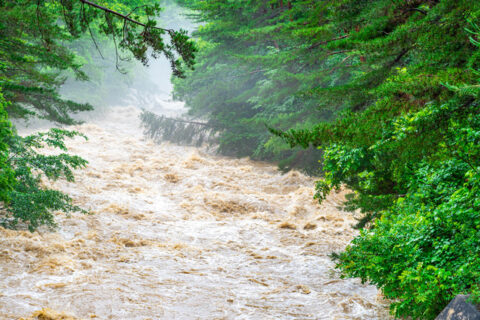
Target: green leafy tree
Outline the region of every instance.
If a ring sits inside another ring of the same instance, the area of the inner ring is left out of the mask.
[[[237,1],[229,3],[222,1],[176,1],[192,11],[191,17],[202,25],[195,33],[200,50],[195,70],[187,73],[186,79],[175,79],[175,97],[185,101],[190,113],[181,121],[162,121],[165,126],[171,128],[178,126],[176,137],[183,135],[184,121],[200,120],[206,123],[205,131],[213,130],[220,152],[227,155],[248,156],[258,159],[278,160],[283,168],[287,169],[293,166],[314,169],[320,152],[313,148],[306,151],[299,148],[293,151],[280,139],[269,134],[265,127],[266,123],[284,128],[310,126],[318,119],[328,119],[334,116],[335,108],[317,108],[319,100],[306,93],[312,88],[324,85],[337,78],[339,74],[328,75],[329,70],[346,57],[340,53],[331,55],[328,63],[322,62],[326,52],[308,48],[317,41],[312,35],[317,31],[317,16],[323,13],[321,8],[316,8],[313,1],[287,1],[283,3],[272,1]],[[157,129],[161,123],[156,123]]]
[[[477,47],[478,27],[468,23],[468,19],[478,19],[479,9],[478,4],[465,1],[416,2],[408,12],[404,6],[410,2],[384,3],[384,24],[375,25],[375,19],[365,19],[354,44],[370,66],[360,79],[371,79],[378,83],[363,93],[352,86],[353,95],[358,94],[361,103],[347,108],[332,122],[321,122],[307,130],[272,131],[294,145],[321,147],[324,151],[323,168],[325,175],[317,184],[317,198],[324,199],[331,189],[344,184],[353,190],[346,204],[347,209],[360,211],[358,227],[363,228],[361,233],[343,253],[337,254],[339,268],[345,276],[358,277],[379,287],[387,298],[392,300],[392,312],[398,316],[410,316],[420,319],[434,319],[440,310],[458,293],[472,294],[478,300],[480,267],[478,237],[480,211],[476,203],[479,161],[476,141],[478,132],[478,51]],[[362,7],[358,3],[356,14],[364,18],[376,10],[374,5],[381,1]],[[361,35],[362,31],[377,26],[389,31]],[[387,50],[399,53],[391,62],[385,59]],[[403,9],[408,15],[399,16]]]
[[[35,116],[66,124],[75,123],[69,115],[80,111],[91,110],[92,106],[62,99],[56,90],[66,80],[62,72],[69,70],[80,80],[87,79],[76,56],[64,44],[87,33],[94,37],[95,29],[111,38],[115,45],[117,64],[121,58],[118,50],[129,52],[144,64],[148,64],[149,56],[155,58],[162,54],[169,59],[175,76],[183,76],[184,72],[182,64],[192,68],[196,49],[183,30],[178,31],[157,27],[155,17],[160,11],[158,4],[152,4],[142,1],[131,1],[126,4],[114,2],[116,8],[127,12],[122,13],[90,1],[78,0],[59,1],[53,0],[16,0],[0,2],[3,17],[0,23],[0,84],[3,88],[5,97],[11,103],[7,109],[11,118]],[[169,42],[164,41],[164,35],[168,35]]]
[[[8,104],[5,100],[0,89],[0,201],[4,204],[8,204],[10,200],[10,193],[15,183],[14,172],[9,162],[9,146],[8,142],[12,135],[12,127],[5,110]]]
[[[73,205],[70,197],[56,190],[41,188],[41,178],[44,177],[53,180],[63,177],[70,181],[74,180],[72,170],[86,165],[86,161],[77,156],[72,156],[65,153],[49,156],[38,153],[38,149],[48,146],[67,151],[64,141],[65,137],[75,137],[78,133],[57,129],[53,129],[46,133],[40,133],[23,138],[15,133],[4,109],[8,104],[0,93],[0,135],[2,139],[0,143],[0,200],[2,204],[0,219],[1,225],[15,228],[20,222],[33,232],[39,225],[55,226],[53,211],[60,210],[68,213],[74,211],[86,212],[78,207]]]
[[[59,191],[42,187],[42,177],[53,181],[63,177],[68,181],[74,181],[73,169],[86,167],[87,161],[77,156],[68,155],[64,140],[79,135],[77,132],[58,129],[52,129],[45,133],[40,133],[24,137],[13,135],[9,142],[9,166],[14,169],[15,182],[12,189],[8,193],[8,200],[4,209],[6,213],[2,219],[2,225],[12,228],[17,227],[20,223],[32,231],[43,225],[56,227],[53,212],[60,211],[67,213],[76,211],[86,213],[86,211],[72,204],[72,199],[67,195]],[[46,146],[59,149],[64,152],[57,155],[45,155],[38,152]]]
[[[344,252],[336,254],[338,266],[344,276],[357,277],[378,286],[392,302],[392,312],[399,316],[432,320],[452,297],[460,293],[469,293],[478,298],[480,265],[478,187],[478,107],[479,33],[480,3],[475,1],[431,0],[395,1],[390,0],[292,1],[237,1],[211,0],[207,1],[178,1],[194,11],[192,17],[203,24],[196,33],[201,50],[196,70],[188,72],[188,78],[175,80],[175,95],[186,102],[191,117],[199,117],[217,130],[221,151],[228,154],[273,159],[285,159],[301,151],[287,151],[280,138],[294,148],[319,148],[323,157],[311,157],[322,162],[323,178],[317,184],[317,198],[322,201],[332,189],[344,185],[352,190],[344,206],[355,213],[361,233]],[[274,136],[267,135],[263,124],[268,125]]]
[[[170,62],[174,75],[180,77],[184,75],[184,68],[192,68],[196,49],[183,30],[178,31],[157,27],[156,17],[161,10],[157,3],[139,0],[94,2],[85,0],[18,0],[8,1],[0,0],[1,19],[0,24],[0,82],[4,95],[0,97],[0,200],[2,204],[0,222],[7,227],[25,226],[32,231],[42,225],[55,226],[53,212],[85,211],[73,204],[71,198],[61,192],[42,187],[42,179],[55,180],[61,178],[74,181],[73,170],[83,167],[88,163],[79,157],[67,154],[65,139],[77,136],[77,132],[55,129],[25,137],[19,136],[8,121],[5,110],[11,118],[39,117],[61,124],[73,124],[77,122],[70,116],[77,112],[91,110],[93,106],[63,99],[57,91],[70,72],[79,80],[87,80],[86,76],[82,69],[81,58],[71,50],[72,42],[88,34],[95,46],[99,45],[95,36],[110,37],[113,44],[118,69],[122,69],[119,62],[128,54],[147,66],[149,59],[164,55]],[[46,155],[39,152],[43,147],[57,148],[62,153],[55,155]]]

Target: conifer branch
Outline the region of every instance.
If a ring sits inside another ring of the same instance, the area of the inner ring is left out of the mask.
[[[82,18],[84,22],[88,29],[89,33],[89,34],[96,49],[102,59],[105,59],[100,49],[94,36],[89,23],[88,22],[87,17],[85,13],[85,10],[84,3],[82,3],[82,9],[81,7],[82,14]]]
[[[125,15],[118,12],[102,6],[87,0],[78,0],[81,2],[92,7],[94,7],[103,11],[107,13],[110,13],[119,17],[125,20],[140,26],[142,26],[146,28],[151,28],[164,31],[169,33],[170,35],[175,33],[176,32],[172,29],[167,29],[159,27],[153,26],[148,26],[145,24],[129,17],[130,13],[129,15]]]
[[[327,43],[339,40],[344,39],[348,37],[349,37],[348,33],[347,35],[345,35],[335,38],[319,42],[314,44],[307,48],[310,50],[315,48],[321,45],[327,44]]]
[[[400,61],[403,56],[407,53],[409,52],[410,48],[406,48],[402,50],[392,62],[388,64],[388,67],[392,67],[393,66]]]
[[[206,127],[215,128],[216,126],[203,122],[193,121],[185,120],[177,118],[173,118],[164,116],[160,116],[162,119],[174,122],[190,124],[203,126]]]

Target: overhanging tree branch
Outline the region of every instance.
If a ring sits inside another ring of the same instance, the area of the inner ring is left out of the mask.
[[[145,5],[136,7],[128,13],[124,14],[93,2],[89,0],[76,0],[76,3],[81,6],[80,21],[89,28],[89,22],[86,17],[84,6],[88,6],[95,10],[101,10],[105,15],[106,25],[101,25],[101,28],[105,35],[112,35],[113,41],[115,45],[117,65],[118,70],[118,53],[117,46],[123,50],[129,50],[137,60],[141,61],[144,65],[148,65],[149,56],[155,58],[162,54],[169,60],[174,76],[181,77],[185,77],[184,65],[188,68],[193,69],[196,49],[195,44],[188,36],[186,31],[181,29],[177,31],[173,29],[158,27],[153,15],[158,14],[160,7],[157,5]],[[132,18],[132,13],[141,8],[145,8],[145,21],[140,18]],[[69,30],[72,35],[77,35],[73,19]],[[123,23],[123,27],[113,23],[114,18],[120,19]],[[169,43],[165,43],[162,35],[166,33],[170,36]],[[62,2],[62,9],[65,10],[64,0],[56,0]],[[70,17],[65,15],[64,19],[67,21]],[[71,8],[67,8],[69,12],[74,10]],[[118,43],[116,37],[120,39]]]
[[[86,16],[85,11],[84,3],[82,3],[81,11],[82,13],[82,18],[84,22],[87,27],[91,38],[94,44],[96,49],[100,55],[102,59],[105,59],[99,47],[91,29],[90,24],[89,24]]]
[[[92,7],[99,9],[105,12],[113,14],[125,20],[146,28],[151,28],[159,30],[162,30],[169,33],[169,34],[173,34],[176,32],[172,29],[167,29],[159,27],[153,26],[148,26],[145,24],[131,18],[127,15],[125,15],[105,7],[99,5],[90,1],[86,0],[78,0],[81,2]]]

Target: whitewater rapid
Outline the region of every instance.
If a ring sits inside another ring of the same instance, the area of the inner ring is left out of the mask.
[[[383,319],[384,306],[375,288],[351,279],[343,280],[339,278],[328,255],[345,247],[355,234],[351,227],[353,220],[350,214],[338,209],[345,192],[335,192],[320,206],[313,198],[314,179],[295,171],[283,175],[272,165],[244,159],[231,159],[211,155],[199,149],[168,144],[157,145],[143,137],[138,118],[139,110],[132,107],[113,108],[101,119],[72,127],[88,136],[88,142],[80,138],[68,142],[70,151],[90,161],[87,168],[76,172],[76,183],[60,181],[50,185],[71,195],[77,204],[91,211],[91,215],[73,214],[70,218],[58,213],[59,229],[55,232],[42,231],[33,233],[0,229],[0,319],[38,318],[43,319],[330,319]]]

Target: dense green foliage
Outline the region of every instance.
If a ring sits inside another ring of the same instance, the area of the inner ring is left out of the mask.
[[[89,32],[65,44],[76,56],[76,62],[83,64],[81,69],[88,77],[88,81],[76,81],[73,72],[68,72],[68,79],[60,88],[61,95],[69,100],[85,103],[87,102],[95,106],[95,112],[87,114],[91,117],[98,116],[99,112],[111,106],[116,106],[135,101],[140,107],[151,102],[151,96],[167,95],[170,86],[168,78],[155,73],[161,71],[165,72],[169,63],[168,59],[161,59],[144,66],[140,61],[133,59],[133,55],[123,51],[118,52],[118,61],[117,57],[117,49],[110,35],[103,34],[98,23],[94,23],[90,27]],[[166,28],[189,28],[189,23],[181,14],[182,9],[170,0],[165,0],[160,2],[162,10],[158,19],[158,26]],[[155,0],[143,1],[108,1],[108,7],[117,9],[122,12],[128,12],[133,10],[124,5],[137,6],[143,3],[155,3]]]
[[[73,204],[70,197],[58,191],[42,187],[41,181],[42,177],[52,180],[64,177],[69,181],[74,181],[72,170],[86,165],[86,161],[77,156],[72,156],[65,153],[54,155],[47,155],[41,154],[37,151],[47,146],[67,151],[64,141],[66,137],[71,138],[79,134],[74,132],[57,129],[52,129],[46,133],[40,133],[25,137],[21,137],[15,133],[4,109],[8,105],[0,92],[0,135],[2,139],[0,143],[0,201],[2,201],[2,210],[0,216],[0,224],[7,227],[16,227],[20,222],[32,231],[41,225],[55,226],[53,211],[61,210],[67,213],[75,211],[86,212]]]
[[[158,27],[155,18],[160,11],[159,5],[150,1],[107,1],[111,8],[98,9],[85,0],[52,1],[16,0],[14,1],[0,1],[0,9],[2,13],[2,20],[0,24],[0,84],[3,88],[5,97],[11,103],[8,108],[10,117],[19,117],[38,116],[61,123],[74,123],[69,114],[92,109],[90,105],[62,99],[57,92],[58,87],[65,81],[65,71],[69,71],[81,80],[87,79],[78,58],[67,46],[69,42],[85,34],[92,35],[92,40],[96,45],[95,34],[99,33],[111,38],[115,45],[115,53],[118,69],[121,57],[120,49],[129,53],[144,64],[148,64],[149,56],[155,58],[162,54],[168,58],[175,76],[183,76],[184,72],[182,61],[187,67],[191,67],[196,49],[183,30],[177,31]],[[109,9],[125,12],[123,17],[113,14]],[[163,39],[165,34],[169,36],[170,43]],[[128,14],[128,19],[135,19],[130,21],[123,18]],[[181,55],[182,60],[176,56],[175,52]]]
[[[71,113],[91,109],[90,105],[62,99],[58,91],[68,73],[85,80],[81,64],[92,56],[92,45],[85,54],[81,42],[91,35],[94,47],[111,37],[117,69],[126,52],[146,65],[150,53],[154,57],[163,54],[169,59],[174,75],[188,77],[175,79],[175,97],[185,101],[189,111],[187,119],[171,119],[144,113],[143,120],[149,135],[177,141],[198,142],[213,136],[223,154],[277,160],[286,169],[296,165],[314,173],[320,167],[325,176],[317,184],[317,198],[322,201],[332,189],[346,184],[352,191],[344,205],[358,216],[359,235],[344,252],[334,254],[342,274],[375,284],[392,303],[392,312],[398,316],[432,320],[452,297],[460,293],[468,293],[478,300],[480,295],[480,144],[479,85],[480,63],[479,37],[480,2],[464,0],[291,0],[176,0],[191,11],[191,17],[201,24],[196,33],[199,54],[196,69],[188,71],[181,66],[192,67],[196,49],[185,33],[157,27],[155,20],[160,8],[153,2],[136,0],[91,2],[86,0],[0,0],[3,17],[0,23],[0,82],[5,98],[0,96],[0,196],[3,224],[12,227],[22,224],[33,230],[41,224],[54,225],[53,211],[80,211],[65,194],[41,187],[42,178],[73,180],[72,170],[86,165],[84,160],[66,153],[64,139],[78,134],[58,129],[28,137],[19,137],[8,120],[4,108],[13,117],[37,116],[66,124],[74,123]],[[38,152],[45,146],[57,148],[63,153],[50,156]]]
[[[344,252],[334,255],[344,276],[357,277],[378,286],[392,303],[392,311],[398,316],[410,316],[421,319],[433,319],[452,297],[460,293],[480,294],[480,226],[479,187],[480,153],[479,76],[480,62],[479,37],[480,3],[476,1],[430,0],[394,1],[390,0],[290,1],[243,0],[177,1],[195,12],[192,17],[203,23],[196,33],[200,49],[196,70],[188,73],[187,78],[175,80],[175,95],[185,101],[192,117],[201,117],[218,131],[221,152],[275,159],[294,155],[279,142],[279,136],[292,147],[319,148],[323,153],[321,159],[324,178],[317,183],[317,198],[322,201],[332,189],[344,184],[352,190],[344,207],[355,212],[361,233]],[[265,123],[275,135],[268,136]]]
[[[382,131],[383,136],[365,152],[363,148],[352,148],[336,145],[329,146],[325,155],[327,178],[322,183],[323,188],[352,179],[358,180],[357,197],[354,202],[377,218],[369,229],[363,229],[360,234],[340,257],[339,266],[346,275],[359,277],[376,285],[382,289],[385,296],[396,301],[391,305],[397,315],[413,315],[419,318],[433,319],[442,307],[455,295],[461,293],[478,295],[480,291],[480,204],[478,196],[480,191],[480,146],[480,117],[477,104],[472,98],[478,97],[479,91],[475,85],[459,89],[455,95],[441,105],[432,104],[419,111],[397,117]],[[376,158],[385,157],[398,147],[405,148],[403,155],[414,156],[420,137],[436,146],[429,150],[427,142],[422,142],[424,155],[415,162],[408,162],[395,169],[402,175],[392,181],[403,185],[405,194],[391,195],[375,195],[380,180],[375,177],[377,173],[370,157]]]
[[[12,135],[12,130],[10,121],[8,120],[8,116],[5,110],[7,103],[4,98],[0,90],[0,201],[7,204],[10,199],[9,194],[13,187],[11,187],[15,184],[14,173],[12,169],[9,164],[9,147],[8,142]]]
[[[77,136],[76,132],[58,129],[25,137],[19,136],[8,120],[6,110],[10,118],[27,119],[31,117],[43,118],[60,124],[77,124],[71,114],[92,109],[91,105],[64,99],[59,93],[59,89],[68,77],[74,77],[79,80],[88,80],[82,66],[92,55],[92,46],[101,51],[100,46],[110,40],[108,47],[113,48],[117,69],[122,69],[121,60],[132,57],[147,66],[150,59],[163,55],[169,60],[174,76],[182,77],[186,68],[192,67],[196,49],[184,31],[158,27],[156,19],[161,9],[157,2],[146,0],[91,1],[85,0],[0,0],[1,19],[0,24],[0,86],[3,91],[0,101],[0,198],[2,205],[0,213],[0,223],[7,227],[25,226],[32,231],[41,225],[55,226],[54,212],[84,211],[73,204],[69,196],[43,186],[42,179],[55,180],[61,178],[74,181],[73,170],[87,165],[85,160],[67,153],[65,139]],[[53,154],[40,150],[47,147],[59,151]],[[88,36],[91,44],[84,46]]]
[[[319,100],[311,94],[309,90],[344,81],[343,69],[335,74],[331,69],[346,58],[344,53],[333,54],[313,48],[318,39],[315,35],[323,32],[325,37],[336,36],[322,26],[318,26],[318,15],[322,15],[322,8],[311,10],[309,1],[237,1],[233,2],[217,1],[176,1],[193,11],[190,17],[202,24],[195,33],[199,49],[195,71],[187,73],[186,79],[174,79],[175,88],[174,96],[186,102],[189,112],[187,120],[202,119],[208,123],[207,129],[214,128],[212,133],[216,134],[220,152],[227,155],[248,156],[258,159],[279,160],[281,167],[297,166],[315,172],[321,152],[313,148],[306,150],[299,148],[293,151],[280,139],[268,133],[266,124],[283,129],[310,127],[319,119],[332,119],[337,111],[334,107],[319,108]]]
[[[42,185],[42,177],[53,181],[63,177],[68,181],[74,181],[74,176],[72,170],[84,167],[88,162],[77,156],[66,154],[67,149],[64,142],[65,138],[72,138],[80,134],[76,132],[59,129],[52,129],[45,133],[40,133],[24,137],[13,135],[9,142],[10,150],[9,167],[14,169],[15,181],[13,188],[9,193],[9,198],[7,203],[5,215],[2,219],[2,225],[12,228],[18,227],[19,222],[27,226],[29,230],[33,231],[41,225],[55,226],[54,211],[61,211],[68,213],[77,211],[87,213],[84,210],[72,204],[72,199],[67,195],[59,191],[47,188]],[[39,150],[46,147],[60,149],[63,153],[51,155],[41,154]]]

